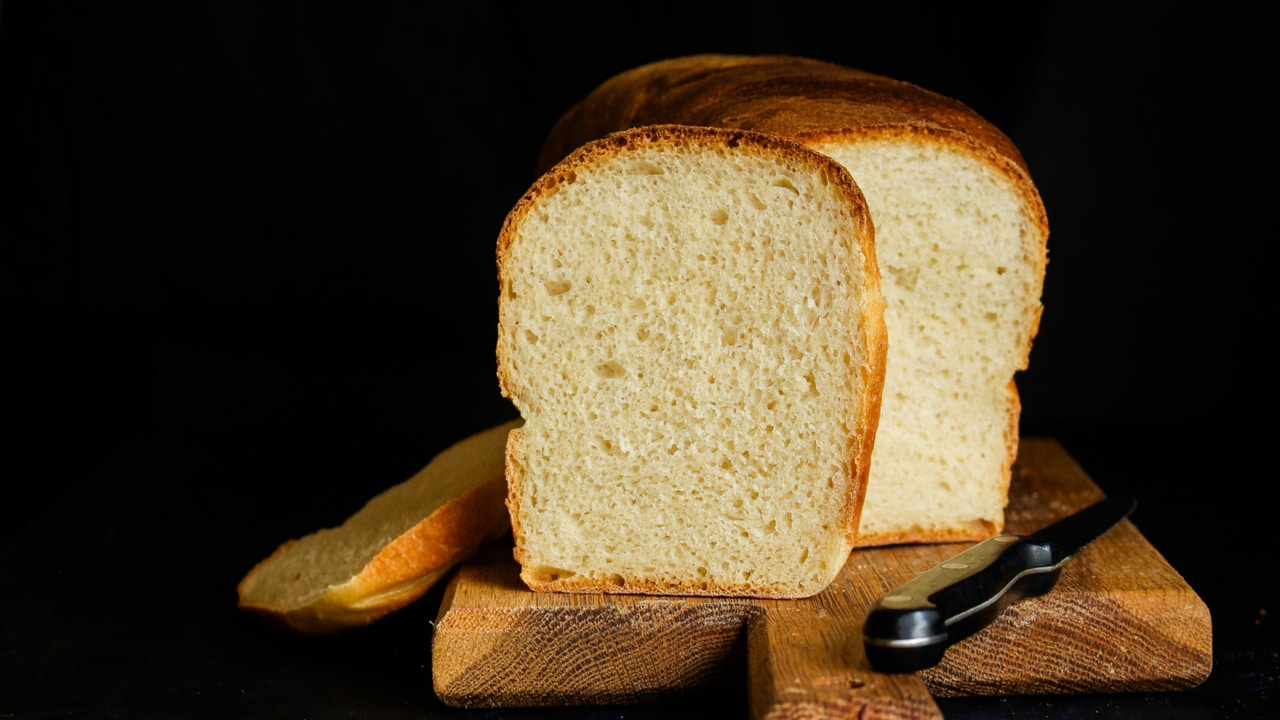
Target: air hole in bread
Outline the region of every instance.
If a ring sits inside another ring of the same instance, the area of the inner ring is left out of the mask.
[[[660,166],[652,162],[640,161],[631,164],[630,171],[635,174],[646,175],[661,175],[665,174],[665,170]]]
[[[789,190],[795,194],[800,196],[800,192],[789,178],[780,178],[773,181],[773,186]]]
[[[914,290],[918,280],[919,272],[919,268],[906,268],[891,266],[884,266],[885,274],[895,285],[905,291]]]
[[[802,398],[806,399],[811,399],[817,397],[819,394],[816,381],[813,373],[809,372],[804,376],[808,385],[808,389]]]
[[[565,569],[547,566],[535,568],[531,570],[534,576],[539,578],[545,582],[554,582],[575,576],[575,572]]]

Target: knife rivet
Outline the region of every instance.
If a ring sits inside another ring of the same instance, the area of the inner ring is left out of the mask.
[[[911,595],[903,594],[893,594],[884,596],[881,600],[882,604],[888,607],[892,607],[911,604],[913,598]]]
[[[949,561],[942,564],[940,567],[951,570],[961,570],[969,568],[969,563]]]

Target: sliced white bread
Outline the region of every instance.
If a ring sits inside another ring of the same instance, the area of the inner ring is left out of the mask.
[[[830,158],[783,137],[702,127],[651,126],[618,133],[580,146],[539,178],[508,215],[498,240],[500,290],[498,362],[502,391],[518,408],[526,423],[509,437],[507,476],[516,556],[525,583],[534,590],[803,598],[825,588],[848,559],[861,509],[879,409],[886,349],[873,230],[862,195],[847,171]]]
[[[239,608],[262,616],[274,624],[304,634],[328,634],[363,626],[418,599],[454,566],[472,555],[484,544],[502,537],[511,527],[506,507],[505,446],[509,432],[521,424],[517,419],[471,435],[442,451],[413,476],[376,496],[338,527],[326,528],[285,543],[251,569],[238,585]]]
[[[1014,375],[1027,367],[1031,345],[1039,327],[1048,231],[1045,209],[1022,156],[1007,136],[963,103],[905,82],[807,58],[772,56],[702,55],[663,60],[610,77],[564,115],[547,136],[538,170],[543,171],[584,143],[626,127],[673,123],[764,131],[793,138],[837,160],[851,172],[870,206],[886,304],[889,353],[882,407],[857,545],[979,540],[1002,531],[1012,466],[1017,450],[1021,406]]]

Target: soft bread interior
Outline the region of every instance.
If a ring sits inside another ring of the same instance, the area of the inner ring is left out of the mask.
[[[522,212],[514,224],[502,263],[500,356],[505,369],[505,389],[527,421],[510,439],[508,472],[517,549],[526,581],[536,587],[599,586],[625,591],[807,595],[827,585],[846,560],[862,491],[853,466],[869,385],[880,385],[875,337],[881,337],[878,280],[863,246],[871,231],[866,219],[851,216],[850,197],[828,171],[816,172],[812,160],[712,143],[644,145],[577,169]]]
[[[881,417],[859,535],[861,543],[985,535],[1002,526],[1011,465],[1016,451],[1019,402],[1012,378],[1023,367],[1039,320],[1044,238],[1033,201],[996,162],[963,144],[933,133],[926,142],[905,132],[880,139],[813,145],[851,170],[864,192],[874,220],[890,344]]]

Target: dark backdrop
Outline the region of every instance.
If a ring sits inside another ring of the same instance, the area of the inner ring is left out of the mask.
[[[1022,150],[1046,202],[1051,228],[1043,321],[1021,387],[1024,434],[1057,436],[1104,487],[1133,486],[1140,496],[1139,525],[1201,591],[1212,594],[1224,570],[1192,561],[1192,546],[1206,539],[1246,541],[1249,522],[1264,524],[1271,512],[1248,498],[1264,480],[1252,474],[1269,426],[1266,328],[1273,326],[1262,289],[1270,234],[1247,219],[1270,179],[1247,170],[1270,151],[1261,143],[1265,87],[1250,64],[1268,53],[1246,30],[1257,23],[1225,4],[1197,5],[1194,12],[1129,10],[1115,4],[1048,2],[998,10],[966,5],[741,2],[559,10],[541,3],[68,2],[8,0],[0,17],[0,316],[4,324],[3,438],[0,539],[14,538],[82,487],[87,472],[139,442],[173,434],[209,438],[215,450],[189,459],[216,469],[218,488],[143,487],[131,499],[164,514],[218,497],[260,528],[229,565],[254,559],[279,539],[339,520],[454,440],[515,414],[498,393],[493,359],[496,325],[495,235],[505,214],[529,183],[540,141],[558,114],[611,74],[654,59],[703,51],[805,54],[905,79],[965,101],[1007,132]],[[254,468],[256,453],[269,449],[272,465]]]
[[[1076,3],[1044,3],[1010,13],[870,8],[843,2],[820,12],[777,3],[626,13],[548,11],[540,5],[486,3],[10,2],[0,24],[0,167],[7,182],[0,219],[0,296],[9,366],[1,406],[7,418],[0,523],[11,534],[69,480],[123,442],[156,429],[206,431],[246,424],[287,435],[370,435],[410,466],[451,441],[513,414],[497,390],[493,357],[497,297],[493,242],[502,217],[530,182],[538,143],[558,114],[610,74],[653,59],[701,51],[795,53],[840,62],[915,82],[965,101],[1007,132],[1024,152],[1048,208],[1051,236],[1042,328],[1021,384],[1025,434],[1053,434],[1098,457],[1087,469],[1168,492],[1195,492],[1202,482],[1245,484],[1236,472],[1258,438],[1230,407],[1262,390],[1259,305],[1264,238],[1243,233],[1244,190],[1237,170],[1255,150],[1240,144],[1240,40],[1225,8],[1188,14],[1090,10]],[[394,477],[353,478],[350,496],[362,497]]]
[[[311,425],[376,429],[421,453],[511,414],[497,390],[493,358],[496,306],[493,242],[503,216],[530,181],[537,146],[556,116],[610,74],[653,59],[702,51],[806,54],[906,79],[965,101],[1006,131],[1023,150],[1049,210],[1051,237],[1042,329],[1021,383],[1025,433],[1095,436],[1128,456],[1210,453],[1216,462],[1247,451],[1235,414],[1222,412],[1258,378],[1256,285],[1261,281],[1260,237],[1243,234],[1240,168],[1254,150],[1237,144],[1240,100],[1242,26],[1225,7],[1158,13],[1052,2],[1014,11],[866,7],[854,2],[801,11],[796,4],[751,2],[705,9],[687,3],[623,13],[548,11],[543,5],[490,3],[7,2],[0,27],[0,168],[7,183],[0,220],[0,300],[10,361],[1,408],[9,419],[0,510],[7,533],[61,484],[27,479],[31,470],[61,479],[139,431],[249,423],[296,434]]]

